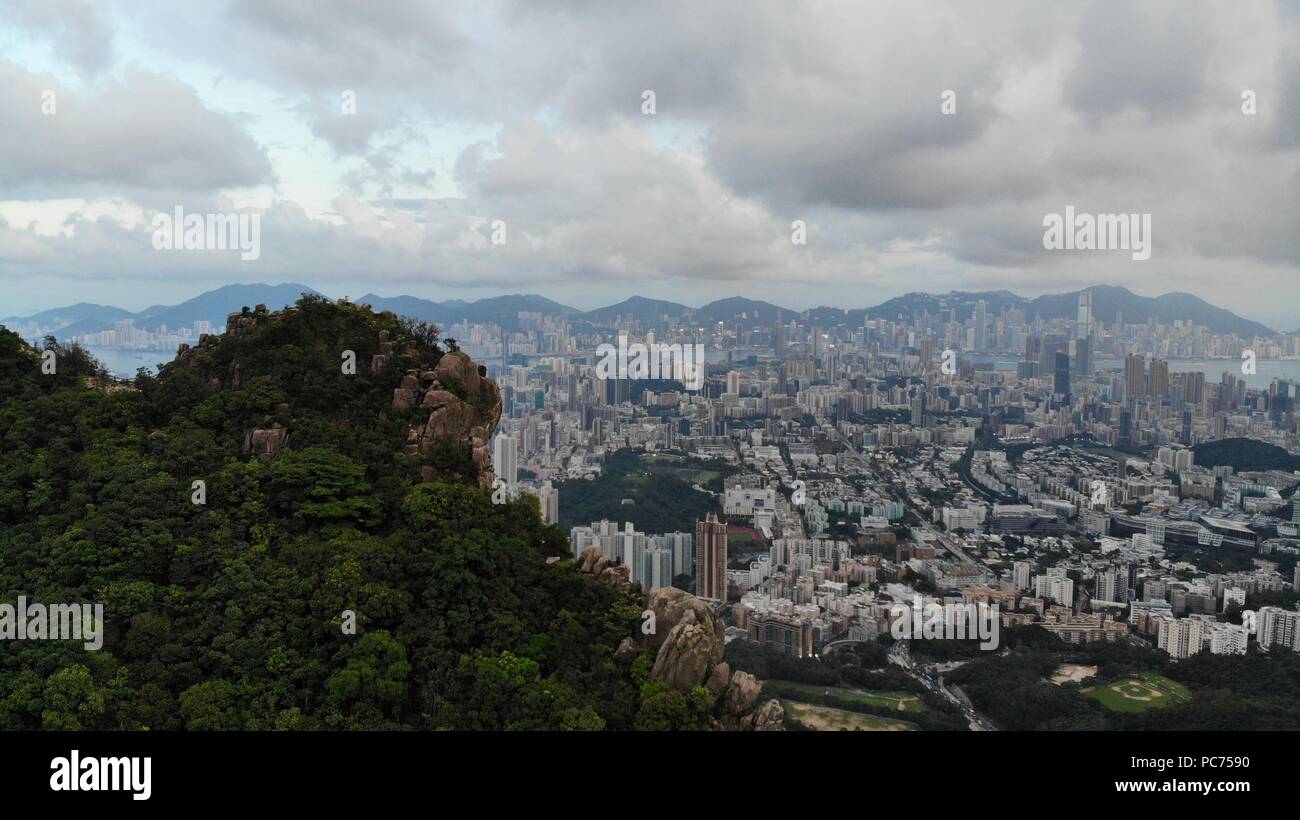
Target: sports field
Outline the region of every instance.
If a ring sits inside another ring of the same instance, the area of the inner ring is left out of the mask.
[[[1149,672],[1142,672],[1138,676],[1083,690],[1086,696],[1094,698],[1110,709],[1123,712],[1141,712],[1151,708],[1160,708],[1191,699],[1191,695],[1186,687],[1165,677]]]
[[[785,680],[771,680],[764,682],[772,692],[829,696],[845,702],[855,702],[878,706],[901,712],[923,712],[926,708],[917,695],[905,692],[893,691],[882,692],[848,689],[840,687],[815,685]]]
[[[808,727],[820,731],[908,731],[916,729],[915,724],[844,710],[792,701],[782,701],[788,716]]]

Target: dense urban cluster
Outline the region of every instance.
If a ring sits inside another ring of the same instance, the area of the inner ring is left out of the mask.
[[[517,327],[464,323],[449,332],[498,374],[506,408],[493,449],[499,477],[542,498],[548,522],[568,521],[574,555],[594,545],[647,587],[676,584],[718,602],[728,615],[728,640],[756,641],[797,657],[813,657],[840,641],[872,641],[889,635],[897,604],[923,601],[997,604],[1003,628],[1035,624],[1070,644],[1147,640],[1174,658],[1300,647],[1300,615],[1291,604],[1300,582],[1300,507],[1289,499],[1300,481],[1294,380],[1256,375],[1253,358],[1297,356],[1296,335],[1246,338],[1181,320],[1134,323],[1093,314],[1091,293],[1083,290],[1071,318],[1046,319],[957,294],[893,319],[841,317],[827,309],[790,316],[741,299],[729,321],[630,311],[598,323],[539,313],[520,313]],[[566,494],[601,475],[604,462],[628,450],[653,467],[651,476],[683,475],[682,493],[710,497],[712,513],[655,533],[632,525],[642,491],[629,482],[614,514],[584,519],[585,505],[567,505]],[[701,391],[666,381],[601,378],[595,368],[594,348],[620,336],[647,343],[704,344],[710,361]]]

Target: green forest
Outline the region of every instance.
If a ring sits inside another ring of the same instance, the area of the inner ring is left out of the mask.
[[[638,531],[656,534],[681,531],[694,534],[696,522],[705,518],[709,512],[720,512],[720,502],[711,495],[693,489],[690,483],[672,474],[649,469],[634,452],[623,450],[610,454],[605,460],[601,474],[593,480],[568,480],[560,486],[560,525],[566,533],[573,526],[586,526],[596,521],[632,522]]]
[[[1194,449],[1195,464],[1207,467],[1230,466],[1236,471],[1278,470],[1289,471],[1300,470],[1300,456],[1293,456],[1283,448],[1253,439],[1230,438],[1195,445]]]
[[[1037,625],[1008,629],[1002,634],[1010,653],[983,654],[946,676],[972,699],[979,711],[1004,730],[1300,730],[1300,656],[1283,650],[1263,654],[1253,647],[1246,657],[1203,653],[1177,661],[1148,644],[1129,641],[1069,645]],[[1084,695],[1084,689],[1107,686],[1145,672],[1156,673],[1188,688],[1190,700],[1135,712],[1115,711]],[[1098,666],[1097,675],[1089,681],[1057,685],[1048,680],[1063,663]]]
[[[518,729],[683,729],[708,725],[699,703],[650,679],[651,652],[614,653],[640,622],[635,595],[592,580],[570,562],[563,531],[542,524],[534,498],[496,505],[480,487],[468,442],[445,441],[425,455],[411,456],[402,447],[409,424],[429,411],[394,409],[394,392],[408,368],[432,368],[444,354],[433,327],[306,295],[295,307],[195,348],[154,374],[142,371],[132,383],[113,383],[85,351],[50,340],[34,348],[0,327],[0,602],[99,603],[104,607],[104,647],[88,652],[79,641],[7,640],[0,655],[0,728],[113,730]],[[267,459],[248,454],[248,432],[273,425],[290,430],[284,448]],[[382,331],[396,343],[388,365],[371,372]],[[342,373],[342,350],[356,353],[356,373]],[[206,484],[205,503],[193,503],[195,480]],[[45,352],[54,353],[55,373],[41,372]]]

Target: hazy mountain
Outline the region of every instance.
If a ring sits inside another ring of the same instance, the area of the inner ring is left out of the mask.
[[[1024,309],[1028,319],[1072,319],[1076,316],[1079,292],[1044,295],[1031,300],[1003,290],[987,292],[909,293],[866,308],[821,306],[804,312],[738,296],[715,301],[693,310],[681,303],[635,296],[616,304],[584,312],[535,294],[512,294],[471,301],[453,300],[441,302],[405,295],[385,297],[369,293],[352,301],[436,323],[445,329],[458,322],[495,323],[512,330],[519,327],[518,314],[524,311],[566,316],[575,321],[605,324],[617,317],[630,315],[646,323],[665,317],[688,318],[701,325],[717,323],[770,326],[779,316],[787,322],[794,318],[826,327],[838,325],[860,326],[867,318],[897,320],[928,314],[945,318],[954,310],[958,321],[969,320],[981,299],[992,317],[1007,309]],[[36,322],[64,338],[110,328],[118,320],[131,318],[137,327],[152,331],[164,324],[170,328],[186,327],[203,318],[223,326],[226,314],[263,303],[273,310],[295,302],[303,292],[316,292],[305,284],[233,284],[209,291],[176,306],[155,306],[135,314],[116,307],[83,303],[4,320],[8,324]],[[1185,293],[1172,293],[1153,298],[1136,295],[1124,287],[1096,286],[1088,289],[1092,293],[1094,318],[1109,325],[1121,314],[1125,323],[1142,323],[1154,318],[1168,325],[1177,320],[1192,321],[1218,333],[1234,333],[1245,338],[1274,334],[1269,328]]]
[[[272,311],[278,310],[297,301],[303,293],[317,293],[314,289],[302,284],[290,283],[272,285],[258,284],[232,284],[207,292],[174,306],[147,309],[134,317],[136,326],[151,331],[165,325],[169,328],[190,327],[195,321],[206,320],[212,321],[219,330],[224,328],[227,314],[240,311],[245,306],[250,308],[263,303]]]
[[[619,316],[631,315],[641,321],[655,321],[664,316],[679,318],[690,310],[687,306],[677,303],[664,300],[650,299],[639,296],[634,296],[619,303],[585,312],[574,318],[598,324],[608,322]]]
[[[741,321],[757,324],[767,324],[776,322],[778,311],[787,319],[801,313],[769,303],[736,296],[714,301],[701,307],[696,311],[695,318],[702,323],[722,322],[729,323]]]
[[[444,308],[447,303],[440,303],[417,297],[407,296],[383,297],[369,293],[356,300],[359,304],[370,304],[375,311],[391,311],[399,315],[437,323],[443,321],[446,314]]]
[[[78,322],[101,322],[109,324],[120,319],[129,318],[134,315],[123,309],[111,306],[88,303],[79,303],[65,307],[54,308],[24,317],[8,317],[1,321],[9,323],[34,322],[43,326],[61,329]]]
[[[470,302],[455,300],[440,303],[409,296],[383,297],[373,294],[367,294],[354,301],[369,304],[377,311],[390,310],[395,313],[432,322],[444,328],[461,321],[480,323],[494,322],[508,329],[518,328],[518,312],[525,311],[569,316],[579,313],[576,309],[535,294],[516,294],[487,298]]]
[[[1153,298],[1137,295],[1121,286],[1094,286],[1086,289],[1092,293],[1092,311],[1095,319],[1106,324],[1115,323],[1117,315],[1122,315],[1123,323],[1143,323],[1154,318],[1166,324],[1179,320],[1191,321],[1204,326],[1217,333],[1233,333],[1247,338],[1259,335],[1272,335],[1273,331],[1260,323],[1242,318],[1225,309],[1216,307],[1193,295],[1184,293],[1172,293]],[[1043,295],[1029,303],[1027,316],[1031,319],[1039,315],[1046,319],[1076,317],[1079,291],[1070,293]]]
[[[960,323],[972,317],[978,302],[984,301],[989,316],[996,316],[1004,310],[1024,308],[1029,301],[1007,290],[987,292],[965,292],[955,291],[944,294],[932,294],[915,292],[896,297],[866,310],[868,318],[896,320],[926,313],[932,316],[946,316],[950,310],[956,309],[956,318]]]

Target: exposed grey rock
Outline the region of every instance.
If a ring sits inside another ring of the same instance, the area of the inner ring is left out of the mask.
[[[727,689],[730,675],[730,668],[728,663],[724,662],[713,667],[705,684],[706,687],[715,700]]]
[[[672,587],[659,587],[651,590],[647,599],[647,608],[655,611],[656,634],[646,638],[649,645],[654,648],[661,646],[673,627],[682,620],[686,612],[693,612],[696,622],[708,624],[714,630],[719,641],[723,640],[725,627],[721,620],[707,603],[688,592]]]
[[[277,423],[270,428],[256,428],[246,435],[244,445],[244,452],[248,455],[254,455],[264,462],[281,452],[287,441],[289,430]]]
[[[621,657],[634,654],[639,650],[636,643],[630,636],[623,639],[620,643],[615,652],[615,657]]]
[[[726,691],[724,707],[727,712],[736,715],[742,715],[748,712],[757,704],[761,691],[761,683],[752,674],[742,671],[737,671],[731,678],[730,685]]]
[[[755,731],[781,731],[785,730],[784,719],[784,710],[779,700],[775,699],[770,699],[763,704],[749,717],[748,724]]]
[[[697,623],[694,611],[688,610],[677,625],[672,628],[657,655],[652,672],[653,678],[664,682],[678,691],[686,692],[706,682],[712,667],[721,661],[723,650],[722,640],[709,623]]]

